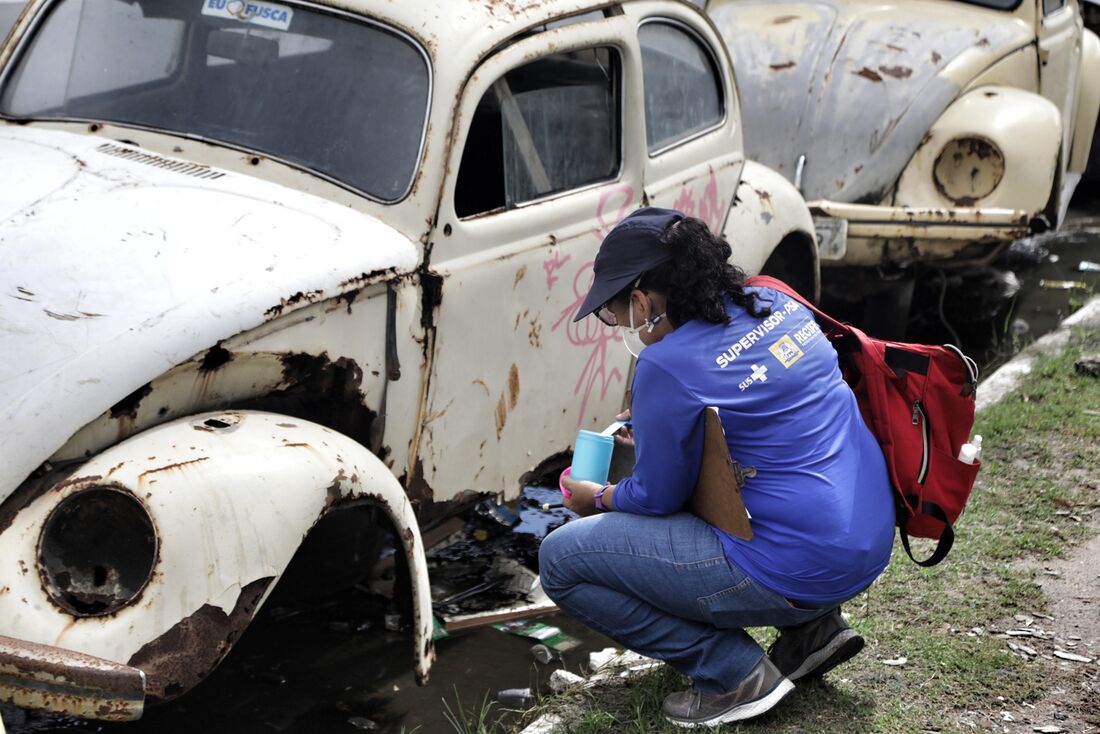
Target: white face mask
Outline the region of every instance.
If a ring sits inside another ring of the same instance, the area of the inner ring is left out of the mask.
[[[629,310],[629,328],[624,328],[622,334],[623,341],[624,345],[630,354],[637,358],[647,345],[641,340],[640,333],[644,328],[647,333],[651,333],[659,322],[665,317],[664,313],[656,315],[652,320],[648,319],[640,326],[635,327],[633,316],[633,303],[628,306]]]

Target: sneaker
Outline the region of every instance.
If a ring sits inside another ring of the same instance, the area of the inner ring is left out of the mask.
[[[662,709],[667,720],[678,726],[689,728],[700,726],[715,726],[725,723],[747,719],[764,713],[772,708],[794,688],[793,684],[783,676],[767,657],[763,657],[735,689],[722,693],[706,693],[694,687],[687,690],[671,694],[665,698]]]
[[[861,651],[866,642],[859,634],[848,626],[837,608],[817,619],[799,626],[782,628],[778,638],[768,650],[768,656],[782,674],[792,681],[808,676],[819,676],[850,659]]]

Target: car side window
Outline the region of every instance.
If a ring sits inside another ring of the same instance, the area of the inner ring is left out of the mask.
[[[681,27],[668,22],[650,21],[639,27],[639,39],[642,52],[647,146],[651,154],[719,124],[723,118],[723,105],[721,79],[711,54],[693,34]]]
[[[1066,0],[1043,0],[1043,15],[1049,15],[1063,8],[1066,4]]]
[[[616,50],[602,47],[546,56],[511,71],[496,81],[477,105],[463,152],[456,183],[455,210],[459,218],[511,208],[542,197],[615,178],[621,167],[620,103],[620,61]]]

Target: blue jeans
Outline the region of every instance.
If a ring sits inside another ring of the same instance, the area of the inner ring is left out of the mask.
[[[762,649],[742,628],[761,626],[787,627],[811,621],[836,607],[809,609],[793,607],[786,599],[758,584],[727,560],[716,533],[698,517],[684,513],[663,517],[651,517],[614,512],[574,520],[551,532],[540,548],[541,585],[552,600],[567,613],[633,651],[664,661],[692,679],[702,691],[714,693],[734,689],[764,655]]]

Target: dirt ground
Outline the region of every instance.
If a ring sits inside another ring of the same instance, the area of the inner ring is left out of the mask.
[[[1069,511],[1091,525],[1095,534],[1062,559],[1048,562],[1034,568],[1036,582],[1051,601],[1050,615],[1041,616],[1025,612],[1006,618],[1002,632],[1032,630],[1032,636],[1006,634],[1006,645],[1010,642],[1017,647],[1016,653],[1032,660],[1036,675],[1051,675],[1053,684],[1049,694],[1032,706],[1008,707],[999,712],[999,719],[981,723],[963,716],[961,724],[1013,734],[1028,732],[1090,734],[1100,733],[1100,511],[1100,466],[1081,471],[1082,481],[1096,495],[1091,507],[1074,507]],[[1055,657],[1056,650],[1090,659],[1089,663]]]

